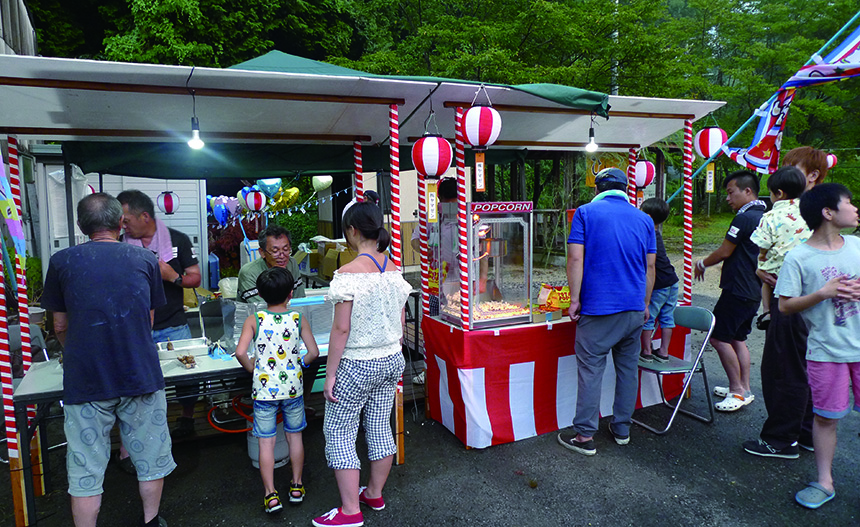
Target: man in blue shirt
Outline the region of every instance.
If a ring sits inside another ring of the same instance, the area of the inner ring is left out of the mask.
[[[642,327],[648,316],[648,309],[655,276],[656,246],[654,225],[650,217],[629,204],[626,192],[627,180],[625,173],[615,167],[599,171],[595,179],[598,194],[591,202],[578,208],[573,218],[568,244],[567,276],[571,294],[570,319],[577,322],[575,345],[578,382],[576,410],[572,431],[559,432],[558,441],[565,447],[585,455],[597,454],[593,439],[598,426],[601,385],[607,358],[611,351],[616,375],[616,385],[612,419],[609,429],[618,445],[629,443],[629,431],[638,393],[638,362]]]
[[[96,193],[83,198],[77,207],[78,225],[91,241],[58,252],[51,257],[45,281],[41,305],[53,312],[55,333],[64,347],[64,429],[67,442],[67,472],[74,525],[95,527],[102,497],[104,476],[110,453],[110,430],[118,419],[121,423],[120,434],[129,451],[138,480],[144,515],[142,525],[149,527],[163,527],[167,524],[158,514],[164,479],[176,466],[171,453],[171,442],[166,422],[165,384],[151,330],[154,311],[166,303],[158,262],[151,251],[118,242],[123,212],[119,201],[105,193]]]

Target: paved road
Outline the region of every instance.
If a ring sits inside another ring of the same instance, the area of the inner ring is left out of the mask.
[[[662,438],[634,426],[630,445],[616,446],[603,423],[596,439],[599,454],[587,458],[559,446],[554,433],[483,450],[467,450],[442,425],[423,419],[423,409],[413,418],[407,409],[407,464],[394,468],[385,493],[387,508],[381,512],[365,511],[365,525],[370,527],[464,525],[509,526],[750,526],[813,525],[846,526],[860,524],[860,472],[857,468],[860,418],[855,412],[841,422],[835,468],[838,497],[819,511],[808,511],[794,504],[793,493],[815,477],[814,455],[804,451],[799,460],[776,460],[754,457],[741,452],[741,441],[756,437],[766,413],[760,400],[734,414],[718,414],[714,425],[706,425],[680,417],[668,435]],[[334,475],[325,467],[321,420],[313,420],[305,434],[307,497],[303,506],[285,509],[278,517],[267,517],[262,508],[262,488],[257,471],[250,466],[244,436],[226,436],[175,445],[175,456],[180,467],[167,480],[162,512],[171,526],[231,526],[310,525],[310,519],[338,505]],[[101,526],[135,526],[140,510],[135,481],[111,465],[106,478],[106,492],[100,519]],[[60,490],[37,501],[41,527],[71,526],[62,451],[52,453],[53,474]],[[754,391],[760,395],[759,364],[763,333],[755,331],[751,339]],[[8,484],[0,484],[0,525],[12,525],[11,497]],[[713,383],[723,384],[725,378],[715,353],[709,352],[705,361]],[[285,491],[289,481],[289,468],[276,470],[276,482]],[[695,305],[712,306],[715,298],[695,297]]]

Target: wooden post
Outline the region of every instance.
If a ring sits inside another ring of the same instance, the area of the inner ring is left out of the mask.
[[[562,210],[571,209],[578,198],[576,188],[576,160],[574,152],[565,152],[562,154],[563,182],[564,195],[562,201]]]
[[[403,396],[403,380],[402,376],[398,382],[395,401],[395,417],[396,433],[395,437],[397,454],[395,460],[397,465],[405,464],[405,433],[404,429],[405,423],[404,419]]]

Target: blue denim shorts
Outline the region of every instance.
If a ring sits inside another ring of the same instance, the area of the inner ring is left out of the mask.
[[[174,341],[193,338],[189,327],[186,323],[186,325],[170,327],[156,330],[152,329],[153,340],[157,343],[159,342]]]
[[[307,425],[305,417],[303,397],[271,401],[254,401],[254,411],[253,436],[260,438],[269,438],[277,435],[277,417],[279,413],[283,416],[284,429],[286,433],[298,433],[305,429]]]
[[[660,328],[674,328],[675,324],[673,315],[677,303],[678,289],[678,282],[665,288],[653,290],[649,306],[650,317],[643,327],[643,330],[655,330],[655,321],[659,321]]]

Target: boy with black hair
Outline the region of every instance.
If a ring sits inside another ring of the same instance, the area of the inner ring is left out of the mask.
[[[840,230],[858,227],[858,209],[850,203],[851,193],[844,186],[832,183],[818,185],[804,194],[800,203],[800,213],[813,232],[810,238],[787,254],[774,291],[779,297],[779,309],[786,314],[800,313],[809,329],[807,353],[807,369],[814,410],[813,438],[818,475],[818,479],[796,494],[796,502],[805,507],[815,509],[836,497],[831,468],[837,440],[836,432],[838,420],[848,414],[851,408],[850,398],[852,390],[856,402],[860,400],[860,292],[860,240],[852,236],[841,236]],[[855,411],[860,408],[855,402]]]
[[[772,202],[772,209],[764,214],[758,227],[752,234],[751,239],[760,249],[758,264],[758,271],[771,274],[775,279],[786,255],[789,251],[809,238],[811,233],[800,214],[798,197],[806,190],[807,180],[803,173],[794,166],[783,166],[768,178],[767,184]],[[766,281],[762,281],[762,314],[756,321],[757,327],[762,330],[766,329],[770,321],[771,299],[774,287]]]
[[[653,221],[655,226],[656,248],[655,279],[649,307],[649,318],[645,323],[641,337],[641,344],[640,361],[645,362],[668,362],[669,358],[668,350],[674,326],[674,312],[677,301],[679,280],[671,263],[667,256],[661,232],[658,227],[664,223],[669,215],[669,206],[666,201],[656,198],[650,198],[642,203],[640,210],[649,215]],[[652,350],[652,340],[655,324],[659,320],[661,330],[661,340],[660,351]]]
[[[273,482],[274,454],[277,432],[277,416],[281,414],[288,444],[292,471],[289,500],[294,504],[301,504],[305,494],[302,478],[304,451],[301,432],[306,426],[303,397],[302,369],[319,356],[319,351],[308,322],[299,312],[287,310],[287,304],[293,296],[294,279],[290,272],[280,267],[273,267],[263,271],[256,279],[257,292],[267,302],[267,308],[247,317],[236,350],[236,357],[245,369],[253,374],[252,395],[254,402],[253,435],[259,439],[259,465],[265,493],[264,503],[267,514],[282,510],[282,504]],[[307,354],[302,358],[299,347],[299,337],[307,347]],[[249,357],[248,350],[253,341],[254,358]]]
[[[755,398],[750,389],[750,354],[745,342],[749,334],[761,300],[761,284],[756,272],[759,249],[749,238],[759,224],[766,207],[765,203],[757,199],[759,188],[758,178],[752,172],[741,170],[729,175],[725,181],[726,201],[737,212],[720,247],[705,258],[698,261],[695,268],[695,279],[702,280],[707,267],[723,262],[720,281],[721,295],[713,311],[716,319],[710,342],[717,351],[729,381],[729,387],[715,387],[714,393],[725,398],[714,405],[718,411],[733,412],[751,403]]]

